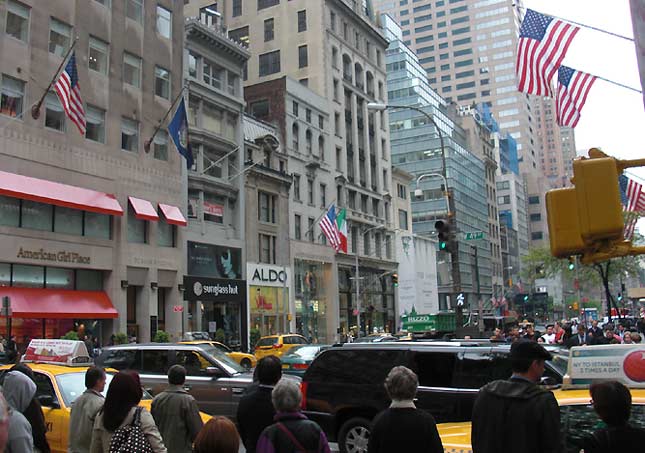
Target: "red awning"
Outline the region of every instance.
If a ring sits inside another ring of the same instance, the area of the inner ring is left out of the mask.
[[[162,212],[166,219],[167,223],[176,225],[181,226],[186,226],[187,222],[183,215],[178,207],[173,206],[159,203],[159,206]]]
[[[46,180],[0,171],[0,195],[28,200],[70,208],[99,213],[119,216],[123,216],[123,210],[114,195]]]
[[[0,299],[5,296],[9,296],[11,301],[12,317],[19,318],[84,319],[101,319],[118,318],[118,313],[106,293],[102,291],[84,291],[52,289],[5,287],[0,287]]]
[[[149,201],[133,197],[127,197],[135,213],[135,218],[142,220],[154,221],[158,221],[159,218],[157,213],[153,206]]]

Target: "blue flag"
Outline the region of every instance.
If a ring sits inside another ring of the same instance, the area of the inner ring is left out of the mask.
[[[184,100],[183,97],[177,108],[174,116],[168,126],[168,131],[178,151],[186,160],[187,168],[189,169],[193,167],[194,160],[188,137],[188,123]]]

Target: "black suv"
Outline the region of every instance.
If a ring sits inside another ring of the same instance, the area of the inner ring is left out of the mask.
[[[433,415],[437,423],[470,421],[473,405],[478,389],[490,381],[507,378],[512,374],[509,358],[510,345],[494,345],[478,346],[470,344],[448,343],[397,342],[374,344],[347,344],[334,347],[322,352],[311,364],[302,381],[303,407],[307,416],[321,425],[330,440],[339,442],[341,452],[358,453],[367,451],[367,442],[371,421],[377,413],[388,407],[390,402],[383,384],[386,376],[393,367],[403,365],[415,371],[420,379],[416,404]],[[553,384],[561,384],[566,370],[567,358],[553,351],[554,361],[547,362],[543,381]]]

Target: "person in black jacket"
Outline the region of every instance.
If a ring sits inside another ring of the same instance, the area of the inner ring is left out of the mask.
[[[32,433],[34,448],[43,453],[50,453],[50,448],[46,436],[46,425],[44,416],[40,402],[34,397],[23,413],[23,414],[30,424],[32,428]],[[23,373],[33,381],[37,385],[33,371],[27,365],[20,363],[13,366],[9,371],[17,371]]]
[[[368,453],[387,453],[399,451],[408,452],[443,453],[444,449],[433,417],[427,412],[417,409],[413,401],[417,393],[418,377],[413,371],[403,366],[397,366],[392,369],[385,380],[385,388],[392,402],[389,408],[378,414],[373,423],[368,445]]]
[[[582,325],[578,325],[577,330],[577,334],[569,338],[565,343],[566,347],[570,348],[574,346],[581,346],[589,344],[592,338],[590,334],[587,333],[585,327]]]
[[[260,436],[256,448],[256,453],[330,453],[328,442],[325,434],[317,423],[308,419],[300,410],[302,396],[298,382],[290,379],[282,379],[274,388],[272,392],[272,401],[277,413],[274,419],[275,423],[264,430]]]
[[[263,430],[272,424],[275,415],[275,411],[271,398],[271,392],[282,376],[281,362],[278,357],[272,355],[260,359],[256,367],[255,374],[259,385],[241,398],[237,411],[237,416],[238,430],[243,443],[248,453],[254,453],[258,439]]]
[[[560,411],[553,393],[536,385],[544,373],[544,362],[552,358],[551,354],[536,342],[523,340],[511,345],[510,358],[513,374],[508,380],[499,380],[489,383],[480,390],[473,408],[471,435],[473,453],[495,453],[517,451],[521,448],[522,453],[561,453],[564,449],[560,427]]]

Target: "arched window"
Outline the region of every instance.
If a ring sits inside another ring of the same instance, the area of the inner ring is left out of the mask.
[[[325,149],[324,138],[321,134],[318,139],[318,151],[320,159],[324,161],[325,159]]]
[[[313,153],[312,152],[312,132],[308,129],[307,128],[306,135],[306,152],[309,154]]]
[[[293,122],[292,131],[292,147],[294,151],[299,152],[299,128],[297,124]]]

